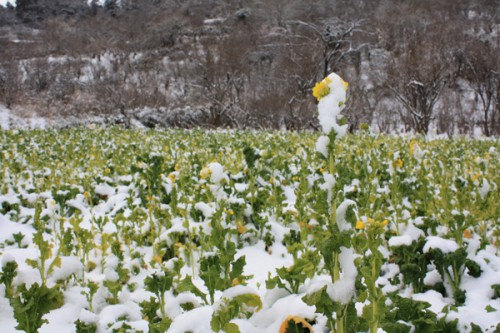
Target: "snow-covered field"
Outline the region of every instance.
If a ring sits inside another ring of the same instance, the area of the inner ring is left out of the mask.
[[[64,130],[9,130],[0,132],[1,159],[0,208],[0,318],[3,332],[286,332],[293,331],[282,326],[292,317],[304,331],[329,332],[344,319],[347,331],[369,331],[376,320],[380,332],[500,332],[500,283],[499,142],[492,140],[436,140],[368,135],[349,136],[337,141],[333,164],[315,151],[316,133],[254,132],[153,131],[93,128]]]

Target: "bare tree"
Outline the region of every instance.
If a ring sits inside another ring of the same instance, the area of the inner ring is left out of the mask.
[[[434,108],[446,83],[449,76],[449,70],[446,50],[442,49],[438,39],[424,40],[429,37],[425,31],[419,32],[415,31],[404,46],[404,50],[399,57],[393,59],[389,72],[389,79],[386,86],[392,91],[397,99],[403,106],[405,112],[401,113],[402,119],[409,119],[411,122],[411,126],[417,133],[428,133],[430,123],[433,119]],[[423,49],[421,45],[427,45]]]
[[[195,85],[201,92],[198,102],[208,105],[210,119],[208,124],[215,127],[234,126],[238,127],[238,123],[235,113],[242,112],[241,103],[241,97],[245,84],[245,78],[243,74],[244,69],[245,41],[242,36],[232,36],[235,38],[221,40],[207,39],[204,41],[202,50],[193,55],[195,63],[194,70],[196,80]],[[192,92],[196,93],[196,89]]]
[[[15,61],[11,61],[4,64],[0,68],[0,101],[5,104],[6,107],[10,108],[12,104],[16,103],[21,96],[20,81],[19,74],[16,67],[15,68],[16,63]]]
[[[476,40],[474,41],[469,41],[465,46],[460,58],[463,66],[462,72],[464,77],[469,81],[473,89],[480,101],[482,112],[482,124],[484,134],[488,136],[500,133],[500,124],[498,118],[498,105],[500,81],[500,60],[498,55],[500,51],[499,47],[495,48],[489,43]]]

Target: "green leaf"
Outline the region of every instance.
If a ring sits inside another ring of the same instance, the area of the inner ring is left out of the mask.
[[[37,269],[39,265],[39,261],[35,259],[26,259],[26,264],[27,264],[31,267]]]
[[[200,264],[200,278],[204,281],[209,293],[211,303],[215,302],[214,301],[214,297],[215,291],[220,289],[221,284],[225,284],[221,277],[223,268],[221,266],[220,260],[218,256],[212,255],[214,256],[207,256],[201,259]]]
[[[495,312],[498,310],[496,309],[490,305],[488,304],[485,308],[485,309],[488,313]]]
[[[477,325],[473,323],[471,323],[471,328],[470,333],[483,333],[483,332],[480,326]]]
[[[24,284],[18,287],[18,292],[19,296],[10,300],[11,305],[14,310],[14,316],[18,322],[17,329],[23,330],[28,333],[33,333],[38,332],[38,330],[47,320],[42,318],[42,316],[51,311],[60,307],[64,304],[62,292],[55,287],[53,288],[49,288],[44,285],[39,286],[36,282],[28,290]]]
[[[145,279],[144,284],[147,290],[155,294],[158,298],[162,298],[164,293],[172,288],[173,277],[172,277],[167,270],[163,275],[159,275],[155,273],[153,275],[149,276]]]
[[[227,323],[223,326],[222,330],[227,333],[240,333],[239,326],[233,323]]]
[[[186,292],[190,292],[199,297],[200,297],[206,304],[207,302],[206,294],[204,293],[193,284],[191,276],[188,275],[176,285],[175,290],[178,293]]]
[[[243,275],[243,271],[246,264],[246,261],[245,256],[242,256],[237,259],[237,260],[233,262],[231,266],[230,279],[232,282],[235,278],[239,278]]]
[[[239,332],[239,329],[237,325],[230,323],[231,320],[238,317],[244,317],[249,318],[254,312],[259,311],[262,307],[262,302],[260,298],[257,294],[248,293],[244,294],[238,295],[231,299],[224,298],[220,300],[219,308],[212,315],[210,323],[212,330],[216,332],[220,330],[227,332]]]
[[[492,288],[494,292],[493,299],[500,298],[500,284],[493,284],[495,285],[491,285],[491,289]]]
[[[167,318],[161,318],[159,322],[149,324],[149,333],[162,333],[166,332],[171,325],[172,321],[170,318],[166,317]]]
[[[13,289],[12,283],[17,274],[17,270],[18,264],[14,261],[10,261],[6,263],[5,263],[2,268],[2,272],[0,272],[0,283],[4,284],[6,288],[6,294],[7,298],[11,298],[12,297],[14,292]]]
[[[244,304],[246,307],[251,308],[256,312],[261,310],[263,305],[261,299],[258,294],[247,293],[246,294],[242,294],[234,297],[231,302],[235,302],[239,304],[240,306]]]
[[[76,333],[96,333],[97,331],[97,324],[95,323],[85,324],[87,323],[82,322],[78,319],[75,323],[76,329]]]
[[[255,149],[249,146],[245,146],[245,147],[243,150],[244,157],[247,165],[249,169],[253,169],[255,165],[255,163],[260,157],[260,155],[256,153]]]
[[[411,330],[411,326],[401,323],[395,323],[389,322],[391,323],[385,323],[381,325],[381,329],[382,328],[388,333],[409,333]]]
[[[335,303],[330,297],[327,292],[327,286],[324,286],[323,288],[315,292],[305,295],[302,299],[307,305],[311,306],[315,306],[317,312],[323,314],[327,318],[329,323],[332,324],[333,322],[333,314],[341,310],[342,306],[338,303]]]

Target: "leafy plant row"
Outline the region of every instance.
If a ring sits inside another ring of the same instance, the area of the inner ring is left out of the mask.
[[[497,141],[410,138],[365,134],[332,139],[328,157],[314,150],[318,134],[287,132],[215,132],[171,130],[157,131],[89,128],[85,129],[16,131],[1,131],[0,246],[0,295],[8,306],[0,315],[14,314],[16,330],[37,333],[45,325],[57,324],[57,314],[77,299],[71,330],[78,332],[258,332],[375,332],[380,328],[387,332],[500,332],[500,327],[491,324],[500,311],[500,278],[496,277],[500,266],[499,146]],[[248,263],[255,262],[251,255],[276,264],[263,278],[261,269]],[[486,321],[480,322],[461,314],[478,303]],[[468,288],[481,284],[481,292]],[[433,297],[440,302],[428,302]]]

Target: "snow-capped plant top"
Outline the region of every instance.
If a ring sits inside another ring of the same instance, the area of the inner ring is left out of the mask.
[[[319,101],[318,108],[319,113],[318,118],[323,132],[328,133],[332,130],[334,130],[339,138],[345,134],[347,130],[347,125],[340,124],[337,122],[341,117],[340,113],[344,109],[347,98],[347,93],[348,83],[335,73],[332,73],[320,82],[317,83],[313,89],[313,96]]]

